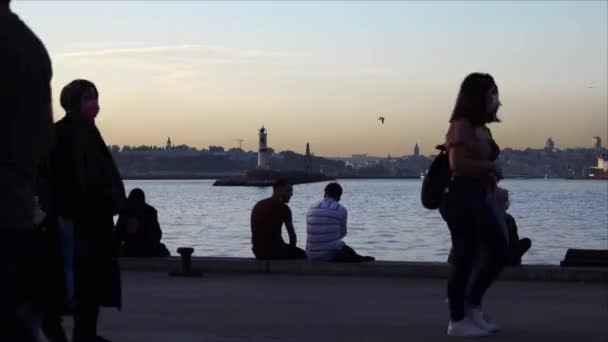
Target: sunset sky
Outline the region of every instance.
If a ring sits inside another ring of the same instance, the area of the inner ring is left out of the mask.
[[[101,108],[98,124],[108,144],[129,145],[163,145],[169,135],[174,143],[202,147],[212,145],[239,146],[233,139],[242,138],[244,149],[257,149],[257,130],[263,123],[269,131],[269,145],[275,149],[303,152],[308,141],[316,155],[345,156],[355,153],[396,156],[409,154],[417,141],[425,154],[432,153],[432,146],[442,141],[460,82],[471,71],[491,72],[498,83],[503,104],[500,115],[504,122],[491,127],[501,147],[542,147],[549,136],[554,139],[558,148],[591,146],[591,138],[597,135],[608,143],[608,1],[562,1],[418,2],[408,1],[370,2],[337,2],[137,1],[14,1],[11,8],[45,41],[54,65],[53,88],[56,120],[64,115],[58,100],[62,86],[76,77],[92,80],[99,87]],[[379,114],[387,119],[383,126],[377,119]]]

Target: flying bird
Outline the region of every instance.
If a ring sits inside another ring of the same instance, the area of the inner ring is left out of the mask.
[[[378,118],[379,122],[380,120],[382,124],[384,124],[385,118],[381,116]]]

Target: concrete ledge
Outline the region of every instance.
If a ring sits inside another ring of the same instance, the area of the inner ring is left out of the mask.
[[[338,263],[318,262],[302,260],[274,261],[259,261],[252,258],[200,257],[192,257],[192,269],[212,273],[251,273],[328,275],[402,277],[431,278],[447,278],[449,271],[448,263],[416,262],[378,261],[370,263]],[[550,265],[526,265],[518,267],[509,267],[503,272],[501,279],[510,280],[533,281],[577,282],[595,282],[608,283],[608,268],[563,267]],[[179,257],[171,257],[167,258],[124,258],[120,260],[121,268],[126,271],[142,271],[165,272],[180,269],[181,265]]]

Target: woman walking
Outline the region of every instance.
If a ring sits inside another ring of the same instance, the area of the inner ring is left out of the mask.
[[[473,73],[466,77],[461,86],[457,101],[450,120],[450,126],[446,136],[446,144],[450,167],[453,177],[444,200],[440,209],[442,216],[446,221],[451,234],[454,261],[448,281],[448,294],[450,313],[450,320],[447,333],[451,336],[472,337],[480,337],[498,331],[498,327],[492,323],[488,322],[482,311],[482,301],[484,295],[503,268],[506,254],[506,240],[495,213],[494,193],[502,174],[496,162],[499,150],[486,124],[499,121],[496,116],[500,105],[497,86],[489,74]],[[470,277],[474,267],[481,259],[480,251],[485,251],[481,265],[475,277]]]

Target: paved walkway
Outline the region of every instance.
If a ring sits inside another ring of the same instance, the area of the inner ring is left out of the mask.
[[[200,278],[173,278],[161,273],[125,272],[123,276],[125,306],[122,312],[103,310],[99,333],[115,342],[270,342],[397,341],[404,342],[421,341],[428,342],[453,340],[446,337],[447,309],[444,299],[445,281],[434,279],[379,278],[280,275],[210,274]],[[502,325],[504,331],[492,337],[491,341],[567,341],[608,342],[608,289],[606,284],[519,282],[502,282],[498,283],[487,299],[486,307],[496,321]]]

